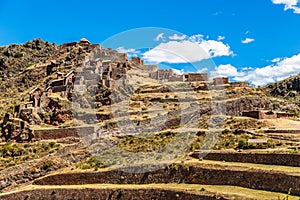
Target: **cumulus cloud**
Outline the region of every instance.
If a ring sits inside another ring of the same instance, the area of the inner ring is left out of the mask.
[[[184,74],[184,69],[179,70],[174,68],[171,68],[174,73],[178,75],[180,75]]]
[[[140,55],[138,54],[142,53],[138,50],[131,48],[127,49],[124,47],[118,47],[116,50],[120,53],[127,53],[129,57],[136,57]]]
[[[280,58],[275,58],[270,61],[275,63],[280,61],[282,59]]]
[[[197,73],[207,73],[208,72],[208,68],[204,67],[205,68],[198,69]]]
[[[218,39],[217,40],[221,41],[225,39],[225,36],[218,36]]]
[[[165,39],[164,34],[165,33],[162,33],[158,34],[154,40],[157,41],[164,40]]]
[[[180,36],[175,33],[174,35],[170,36],[169,37],[170,40],[184,40],[186,37],[186,35],[182,35]]]
[[[243,76],[244,74],[244,72],[238,72],[237,68],[229,64],[225,64],[227,65],[220,65],[217,67],[212,71],[211,71],[210,75],[212,78],[217,77],[224,77],[239,76]]]
[[[255,39],[251,38],[246,38],[240,42],[244,43],[242,44],[247,44],[255,41]]]
[[[284,9],[285,11],[291,9],[293,10],[295,14],[300,14],[300,7],[297,6],[299,2],[299,0],[272,0],[272,3],[275,4],[282,4],[284,5]]]
[[[244,68],[240,71],[237,70],[237,68],[231,65],[222,65],[218,66],[215,70],[211,72],[211,76],[227,76],[232,77],[233,80],[238,81],[247,81],[256,86],[260,85],[264,85],[285,79],[290,76],[298,74],[300,71],[300,53],[291,57],[282,59],[272,65],[270,65],[260,68]]]
[[[143,58],[146,62],[155,63],[159,63],[163,62],[170,63],[191,63],[196,62],[215,57],[224,56],[229,56],[234,54],[230,49],[230,46],[220,41],[210,40],[206,40],[203,35],[195,35],[190,37],[183,40],[178,41],[173,40],[166,42],[161,43],[157,46],[143,54]]]

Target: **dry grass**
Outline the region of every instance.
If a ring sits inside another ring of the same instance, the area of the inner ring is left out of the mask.
[[[140,185],[136,185],[122,184],[124,185],[116,184],[93,184],[91,185],[73,185],[63,186],[64,189],[85,189],[89,188],[96,189],[128,189],[132,190],[147,189],[163,189],[175,191],[181,191],[189,193],[198,194],[217,194],[232,199],[237,199],[241,200],[246,199],[257,199],[264,200],[275,199],[273,200],[279,199],[283,199],[287,197],[287,194],[267,191],[257,190],[246,188],[234,186],[218,185],[207,185],[185,184],[158,184]],[[57,189],[61,189],[62,186],[46,186],[29,185],[19,189],[15,192],[24,191],[36,190]],[[291,200],[297,200],[300,198],[296,196],[289,196],[288,199]],[[201,191],[204,187],[205,191]]]
[[[287,174],[291,174],[300,176],[300,174],[299,167],[286,166],[276,165],[257,164],[253,163],[246,163],[232,162],[214,161],[210,160],[206,160],[200,161],[196,159],[191,159],[193,160],[185,161],[185,164],[190,165],[196,166],[199,165],[216,166],[216,165],[228,168],[228,169],[233,168],[231,169],[238,168],[245,170],[255,169],[256,170],[265,170],[274,172],[275,171],[282,172]]]
[[[291,119],[287,119],[282,118],[278,119],[266,119],[262,121],[266,122],[269,126],[274,126],[278,129],[300,129],[300,121],[298,121]]]

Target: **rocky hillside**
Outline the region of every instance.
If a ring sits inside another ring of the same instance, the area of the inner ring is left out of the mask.
[[[24,101],[30,90],[38,86],[42,87],[47,80],[51,78],[51,75],[46,73],[47,66],[50,66],[53,62],[58,64],[62,72],[66,71],[81,65],[84,58],[91,49],[85,48],[77,44],[72,46],[51,44],[51,43],[42,41],[41,39],[35,39],[24,44],[18,45],[14,44],[8,46],[0,47],[0,97],[1,101],[0,116],[2,118],[5,112],[10,111],[14,105]]]
[[[293,76],[284,80],[271,84],[267,85],[266,88],[272,96],[290,97],[294,97],[299,96],[300,92],[300,74]]]
[[[85,38],[80,41],[59,45],[36,39],[25,44],[0,47],[0,118],[1,124],[0,151],[0,193],[14,191],[18,187],[22,187],[50,173],[75,172],[105,170],[109,167],[121,166],[125,163],[138,164],[165,162],[175,159],[179,162],[191,162],[186,158],[191,151],[210,148],[218,151],[229,150],[275,150],[279,148],[280,152],[293,154],[298,152],[300,138],[290,135],[282,136],[265,134],[265,130],[277,123],[277,120],[288,121],[294,129],[300,123],[295,118],[266,120],[240,116],[245,111],[262,109],[295,114],[299,113],[299,108],[292,94],[298,96],[299,88],[297,76],[281,82],[260,88],[255,88],[245,84],[224,84],[216,85],[211,81],[195,82],[173,81],[162,82],[148,76],[153,67],[145,65],[139,58],[129,60],[126,54],[91,44]],[[233,167],[224,162],[213,164],[209,161],[199,170],[208,174],[218,173],[215,180],[223,180],[223,166],[233,171],[225,177],[242,177],[245,173],[259,181],[260,173],[266,174],[262,165],[259,174],[239,164]],[[182,169],[187,177],[199,172],[192,171],[194,165],[202,166],[203,162],[202,160],[183,167],[175,166],[171,172],[166,171],[174,166],[169,166],[161,173],[181,175]],[[260,187],[247,184],[236,178],[232,185],[281,192],[286,192],[290,186],[274,188],[269,188],[269,175]],[[248,139],[268,139],[264,144],[249,144]],[[126,174],[111,174],[118,180],[129,181]],[[213,177],[207,176],[207,180],[197,178],[195,184],[207,184]],[[154,184],[169,183],[158,179],[156,174],[152,174]],[[184,182],[183,176],[172,180],[172,184]],[[0,199],[11,199],[11,196],[0,195]],[[113,199],[109,191],[107,199]],[[291,194],[299,194],[299,190],[295,191]],[[222,185],[224,182],[212,182]],[[197,188],[203,192],[207,189]],[[101,153],[101,158],[95,156]],[[115,180],[110,177],[105,180]],[[93,180],[84,178],[81,180]]]
[[[0,47],[0,92],[0,119],[2,119],[7,111],[12,111],[13,107],[21,102],[26,102],[29,91],[36,87],[45,87],[45,83],[54,78],[54,74],[47,74],[46,71],[48,66],[54,65],[59,68],[59,72],[67,72],[82,65],[84,58],[90,53],[94,46],[93,45],[85,46],[75,42],[66,44],[58,45],[53,43],[45,42],[40,39],[36,39],[20,45],[15,44],[7,46]],[[235,89],[227,91],[227,108],[229,115],[240,115],[242,110],[249,109],[263,108],[270,109],[281,109],[282,105],[288,104],[288,102],[283,103],[269,98],[269,93],[273,96],[286,97],[296,97],[300,92],[300,76],[298,75],[277,83],[269,85],[261,89],[248,88],[244,90],[237,90]],[[106,96],[98,93],[96,97],[100,102]],[[284,109],[285,111],[292,108]]]

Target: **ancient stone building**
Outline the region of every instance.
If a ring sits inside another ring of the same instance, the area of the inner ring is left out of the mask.
[[[75,75],[74,72],[74,70],[72,70],[66,74],[63,78],[64,78],[64,85],[73,85],[74,80],[73,79]]]
[[[184,80],[184,75],[173,75],[169,77],[169,81],[172,82],[178,82],[176,81],[180,82],[183,82]]]
[[[70,43],[65,43],[61,45],[61,48],[65,49],[64,48],[74,47],[79,43],[75,42],[68,42]]]
[[[60,79],[51,80],[48,84],[49,86],[54,87],[60,86],[64,86],[64,80],[65,82],[64,78],[60,78]]]
[[[8,113],[6,113],[3,120],[1,124],[1,133],[4,137],[6,141],[14,140],[18,142],[19,142],[24,139],[28,141],[29,141],[32,139],[32,135],[29,134],[30,130],[31,131],[26,123],[26,122],[19,118],[15,118]],[[24,137],[23,133],[25,134],[25,138]]]
[[[35,88],[31,91],[29,93],[29,99],[32,103],[34,108],[35,107],[40,107],[40,102],[41,104],[40,100],[42,93],[40,88],[37,87]]]
[[[189,74],[184,74],[184,81],[189,82],[195,82],[199,81],[200,82],[205,81],[209,81],[209,75],[206,73],[187,73]]]
[[[144,65],[144,60],[143,60],[139,57],[132,57],[131,59],[131,63],[136,66],[139,66]]]
[[[229,78],[227,77],[215,77],[217,78],[213,78],[213,84],[216,85],[222,85],[230,83],[229,82]]]
[[[249,87],[250,86],[249,82],[230,82],[230,86],[233,87]]]
[[[82,38],[82,40],[81,38],[79,44],[82,45],[86,46],[90,45],[90,43],[86,38]]]
[[[277,114],[277,118],[290,118],[294,117],[294,115],[290,113],[277,111],[276,114]]]
[[[51,60],[51,65],[50,63],[47,67],[46,65],[46,75],[48,76],[52,74],[54,70],[54,68],[56,68],[61,64],[55,60]]]
[[[66,75],[62,75],[64,74],[59,72],[57,74],[57,79],[51,80],[47,83],[45,87],[45,91],[49,93],[53,93],[67,91],[69,87],[72,87],[74,83],[75,79],[75,74],[74,70],[70,70]]]
[[[149,74],[149,77],[157,80],[164,80],[168,81],[171,75],[172,76],[174,73],[172,69],[164,70],[160,69],[155,72]]]
[[[63,78],[64,74],[65,73],[60,72],[56,72],[56,79],[60,79]]]
[[[260,119],[269,119],[284,118],[288,118],[293,117],[293,114],[288,113],[284,112],[276,111],[258,110],[255,110],[251,111],[246,111],[242,112],[242,116],[251,117],[251,118]]]

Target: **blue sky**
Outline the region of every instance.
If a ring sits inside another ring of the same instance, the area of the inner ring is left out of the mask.
[[[207,71],[213,76],[230,76],[232,81],[248,81],[255,85],[262,85],[282,79],[300,72],[300,12],[298,0],[256,0],[248,1],[226,0],[210,0],[160,1],[156,0],[150,1],[92,1],[88,0],[82,1],[77,0],[69,1],[48,0],[42,1],[0,0],[0,46],[16,43],[22,43],[37,38],[60,44],[69,41],[77,41],[84,36],[94,43],[103,43],[115,47],[123,47],[127,51],[145,58],[150,64],[160,61],[164,64],[175,68],[188,70],[190,63],[197,66],[198,71]],[[170,29],[175,31],[159,29],[152,29],[149,34],[137,34],[133,31],[129,40],[113,45],[113,41],[121,37],[123,31],[143,27],[158,27]],[[187,58],[187,62],[176,63],[177,59],[166,56],[158,59],[154,56],[161,56],[159,49],[170,50]],[[203,56],[197,49],[197,45],[209,56]],[[148,48],[139,51],[135,46]],[[157,41],[154,39],[162,33],[164,37],[159,37]],[[178,37],[172,37],[176,33]]]

